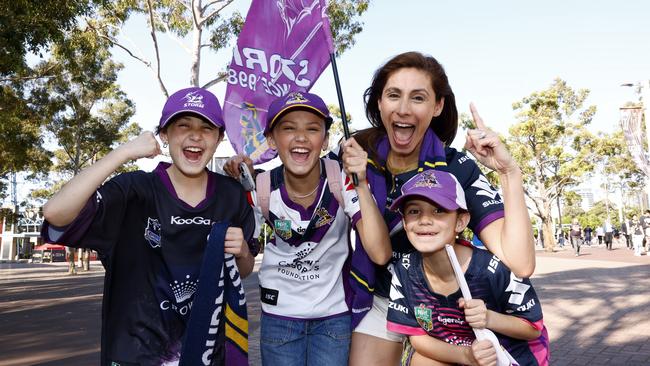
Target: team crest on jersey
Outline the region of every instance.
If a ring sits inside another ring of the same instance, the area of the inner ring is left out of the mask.
[[[421,327],[427,331],[431,331],[433,329],[432,320],[432,309],[428,308],[423,304],[421,304],[417,307],[415,307],[414,312],[418,323]]]
[[[422,187],[429,188],[438,187],[439,185],[434,173],[433,170],[428,170],[420,174],[420,178],[419,179],[414,185],[414,187]]]
[[[279,235],[282,239],[287,240],[291,238],[292,237],[291,222],[290,220],[279,219],[275,219],[277,220],[274,220],[274,229],[277,235]]]
[[[159,248],[161,245],[161,227],[158,219],[147,218],[147,226],[144,232],[144,237],[148,242],[152,248]]]
[[[319,207],[316,211],[317,220],[314,226],[315,228],[319,228],[325,225],[330,224],[333,220],[333,218],[325,208],[321,207]]]

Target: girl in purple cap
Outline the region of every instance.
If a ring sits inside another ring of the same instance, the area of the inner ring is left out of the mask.
[[[251,239],[255,226],[254,216],[241,186],[233,179],[209,172],[206,168],[223,136],[223,123],[220,106],[216,97],[207,90],[195,87],[178,91],[169,97],[163,109],[158,129],[161,140],[169,147],[172,163],[161,162],[152,173],[137,171],[117,175],[106,181],[123,163],[145,157],[153,158],[162,152],[153,132],[147,132],[120,146],[76,176],[48,201],[44,207],[45,221],[42,234],[49,241],[98,251],[106,271],[103,304],[101,365],[158,365],[179,360],[182,342],[198,286],[202,260],[213,222],[230,222],[225,234],[224,247],[226,263],[234,257],[241,276],[246,276],[252,271],[254,260],[247,243]],[[245,363],[245,353],[230,360],[228,364],[236,365]]]
[[[394,267],[387,318],[389,330],[409,337],[402,361],[403,366],[460,364],[465,365],[496,365],[496,350],[489,340],[477,340],[472,329],[488,329],[496,333],[498,341],[521,366],[549,365],[548,334],[544,325],[541,304],[529,279],[516,277],[498,257],[487,251],[475,248],[468,242],[456,238],[465,229],[470,219],[463,189],[452,173],[436,170],[427,170],[414,176],[401,187],[401,196],[392,203],[390,210],[401,213],[403,226],[409,241],[417,251],[403,255]],[[472,299],[464,299],[457,279],[445,249],[446,243],[452,246],[472,295]],[[510,192],[505,190],[503,200],[508,201]]]
[[[391,254],[388,233],[366,181],[367,155],[353,139],[344,143],[343,170],[337,161],[321,158],[321,151],[328,147],[328,130],[332,122],[329,111],[321,98],[314,94],[295,92],[275,100],[270,106],[265,133],[269,146],[278,152],[282,165],[268,172],[258,174],[256,191],[252,192],[251,201],[273,229],[275,236],[265,248],[263,261],[259,273],[262,310],[260,340],[263,365],[322,366],[347,365],[351,333],[350,294],[348,283],[351,246],[349,235],[351,226],[355,227],[364,240],[365,250],[374,263],[386,264]],[[226,170],[234,174],[232,164],[245,160],[250,165],[250,159],[241,156],[231,161]],[[358,175],[359,185],[355,188],[349,176],[354,173]]]
[[[375,266],[361,250],[355,250],[352,261],[352,288],[355,294],[352,311],[354,329],[350,358],[350,365],[395,365],[401,353],[403,336],[387,330],[386,321],[392,267],[400,260],[401,256],[414,250],[405,235],[399,215],[386,209],[400,194],[400,186],[419,172],[431,169],[448,171],[456,177],[464,190],[471,218],[469,226],[491,252],[498,256],[517,276],[528,277],[534,272],[535,262],[532,228],[525,203],[520,170],[496,134],[486,127],[473,105],[470,108],[477,128],[468,131],[465,147],[484,165],[497,172],[504,192],[508,191],[510,199],[505,205],[497,191],[493,188],[472,159],[449,146],[454,139],[459,124],[454,95],[442,66],[432,57],[416,52],[407,52],[394,57],[376,71],[371,86],[365,91],[366,113],[373,127],[359,132],[354,136],[369,156],[367,179],[390,231],[393,254],[391,263],[385,266]]]

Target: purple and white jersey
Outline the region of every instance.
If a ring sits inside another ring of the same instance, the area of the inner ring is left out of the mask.
[[[321,178],[314,204],[306,209],[289,199],[283,180],[282,165],[271,172],[271,193],[269,199],[269,222],[275,233],[274,239],[266,245],[262,264],[259,273],[262,309],[265,314],[295,319],[319,319],[349,313],[348,275],[351,249],[350,238],[350,224],[355,225],[361,216],[358,196],[354,187],[342,170],[342,195],[345,202],[345,209],[341,208],[335,197],[329,190],[324,168],[321,164]],[[251,199],[259,223],[263,218],[255,194],[251,191]]]
[[[404,255],[394,268],[395,272],[391,284],[388,314],[388,330],[411,336],[428,335],[454,345],[471,346],[475,338],[472,329],[465,320],[464,311],[458,307],[458,301],[462,296],[460,289],[447,297],[432,291],[425,277],[421,254],[417,252]],[[547,331],[544,326],[541,305],[530,280],[517,278],[497,257],[485,250],[473,249],[472,257],[465,276],[473,298],[483,300],[489,310],[523,319],[542,332],[540,337],[531,341],[515,339],[495,332],[502,346],[522,365],[548,365],[549,355],[549,343]]]

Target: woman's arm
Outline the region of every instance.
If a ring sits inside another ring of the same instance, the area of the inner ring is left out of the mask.
[[[524,197],[522,174],[520,169],[500,139],[498,135],[486,127],[472,103],[470,109],[477,128],[468,131],[465,148],[473,154],[482,164],[498,173],[503,193],[504,207],[504,217],[496,220],[487,225],[478,235],[489,250],[500,258],[511,270],[517,277],[531,277],[535,268],[535,249],[531,223]]]
[[[365,179],[363,181],[359,177],[359,185],[356,189],[359,198],[360,210],[362,214],[362,218],[357,222],[356,227],[360,237],[362,244],[370,259],[376,264],[383,265],[389,261],[392,255],[390,239],[386,224],[369,189]]]
[[[139,137],[120,146],[92,165],[74,177],[67,183],[43,206],[43,217],[53,226],[62,227],[71,223],[78,215],[88,200],[95,192],[98,187],[117,169],[126,162],[143,157],[153,157],[161,153],[160,148],[152,132],[143,132]]]

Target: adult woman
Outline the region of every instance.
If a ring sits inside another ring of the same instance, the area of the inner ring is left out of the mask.
[[[394,57],[376,71],[371,86],[365,91],[366,114],[373,127],[358,133],[355,138],[369,154],[370,163],[367,178],[391,234],[394,262],[413,249],[402,230],[400,217],[386,209],[399,194],[402,184],[419,172],[426,169],[440,169],[453,173],[463,187],[472,219],[469,226],[480,238],[491,252],[499,258],[519,277],[528,277],[534,272],[535,262],[532,229],[524,199],[520,170],[496,134],[486,127],[473,105],[470,107],[477,129],[469,130],[465,146],[481,163],[497,172],[503,189],[512,199],[504,204],[497,192],[490,185],[472,159],[448,146],[454,139],[458,125],[455,98],[443,68],[433,57],[414,52],[408,52]],[[401,352],[401,336],[386,330],[386,316],[389,292],[400,291],[400,283],[391,282],[391,266],[372,266],[360,245],[356,247],[352,262],[352,270],[354,298],[353,307],[353,323],[356,327],[353,334],[349,365],[395,365]]]

